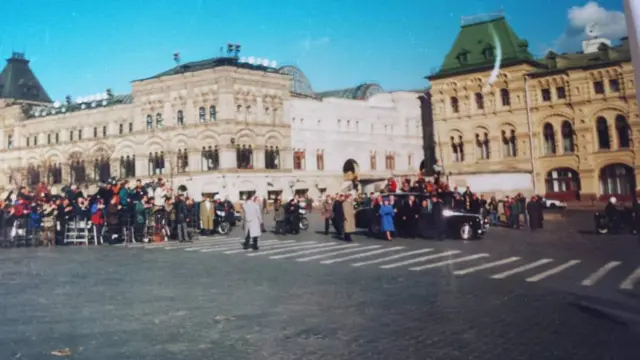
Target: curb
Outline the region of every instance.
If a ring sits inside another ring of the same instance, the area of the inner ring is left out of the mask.
[[[640,325],[640,302],[632,305],[626,302],[612,300],[574,293],[574,299],[568,303],[586,313],[589,313],[595,316],[602,317],[619,324],[625,324],[631,326],[636,326]]]

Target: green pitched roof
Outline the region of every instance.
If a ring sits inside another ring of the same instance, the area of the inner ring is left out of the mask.
[[[439,70],[427,78],[433,79],[451,76],[458,74],[484,70],[494,66],[497,51],[494,36],[498,39],[502,53],[501,66],[513,65],[524,62],[536,63],[528,49],[528,42],[518,37],[504,17],[501,16],[490,20],[463,25],[452,47]]]
[[[588,69],[609,66],[631,61],[631,55],[628,39],[627,37],[621,39],[621,44],[611,47],[603,43],[598,47],[598,51],[587,53],[582,53],[558,54],[550,50],[543,59],[538,60],[540,63],[546,65],[542,68],[538,68],[530,73],[531,76],[543,76],[575,69]]]

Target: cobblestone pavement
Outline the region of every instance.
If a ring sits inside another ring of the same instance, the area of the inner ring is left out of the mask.
[[[634,359],[640,349],[637,332],[619,318],[606,316],[584,305],[584,296],[572,287],[592,290],[594,294],[632,294],[638,283],[640,258],[629,253],[635,244],[633,238],[623,237],[610,240],[569,231],[548,230],[534,234],[524,230],[493,229],[485,239],[476,242],[405,240],[387,242],[358,236],[352,245],[310,230],[296,237],[265,234],[259,252],[240,250],[238,231],[227,237],[202,238],[193,244],[135,244],[131,246],[73,247],[0,250],[0,359],[48,359],[52,350],[68,347],[77,359],[514,359]],[[612,248],[628,246],[626,252],[592,253],[601,246]],[[313,230],[320,224],[312,218]],[[611,247],[605,241],[617,242]]]

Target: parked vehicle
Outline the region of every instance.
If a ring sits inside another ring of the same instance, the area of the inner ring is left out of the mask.
[[[450,238],[456,238],[464,240],[477,239],[482,238],[488,229],[488,221],[480,216],[481,215],[455,210],[448,209],[443,211],[446,236]],[[374,209],[370,207],[362,207],[356,210],[355,220],[357,229],[367,229],[371,236],[376,236],[381,232],[379,216],[374,213]],[[429,196],[424,194],[412,193],[399,193],[394,195],[396,199],[396,207],[400,207],[407,201],[409,196],[413,195],[418,203]],[[396,230],[398,227],[398,219],[396,216]]]
[[[304,208],[300,207],[299,212],[299,221],[300,229],[305,231],[308,230],[309,226],[309,222],[307,216],[307,210]]]
[[[227,220],[226,212],[221,210],[216,210],[214,219],[214,223],[216,227],[215,231],[222,235],[226,235],[230,232],[231,226]]]
[[[562,209],[567,208],[567,203],[559,200],[556,200],[544,198],[542,200],[543,205],[545,208],[554,209]]]

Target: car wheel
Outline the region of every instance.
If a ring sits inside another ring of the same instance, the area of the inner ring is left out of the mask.
[[[223,235],[227,235],[229,233],[230,229],[230,224],[227,222],[221,222],[223,223],[219,224],[218,229],[219,234]]]
[[[549,208],[553,209],[557,208],[557,205],[553,203],[552,202],[549,206]]]
[[[470,240],[473,236],[474,232],[470,224],[466,223],[460,226],[459,233],[460,239],[465,240]]]
[[[300,221],[300,229],[306,231],[309,227],[308,219],[304,218],[303,217]]]

